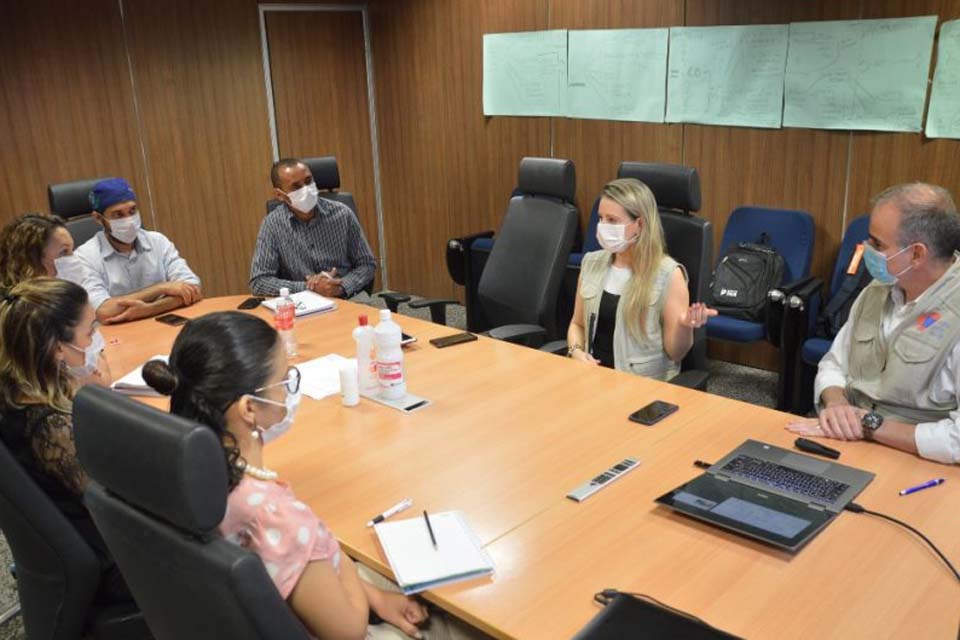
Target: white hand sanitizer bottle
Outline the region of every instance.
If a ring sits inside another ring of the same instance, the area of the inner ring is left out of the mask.
[[[402,334],[400,327],[391,320],[391,312],[386,309],[380,311],[380,321],[374,330],[376,349],[376,362],[380,393],[380,397],[387,400],[401,399],[406,396],[406,386],[403,367]]]
[[[374,340],[374,328],[368,324],[368,318],[367,314],[360,314],[358,326],[351,332],[356,343],[356,354],[359,378],[359,391],[361,395],[372,396],[378,396],[379,388]]]

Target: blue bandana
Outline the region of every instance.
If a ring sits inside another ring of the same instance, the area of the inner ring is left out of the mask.
[[[115,204],[130,201],[136,201],[136,196],[129,184],[124,178],[109,178],[97,182],[89,194],[89,200],[93,211],[102,213],[107,209]]]

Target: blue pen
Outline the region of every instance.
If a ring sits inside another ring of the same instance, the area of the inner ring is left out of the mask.
[[[926,482],[919,485],[902,490],[899,493],[900,496],[904,496],[932,487],[937,486],[945,482],[945,478],[938,478]]]

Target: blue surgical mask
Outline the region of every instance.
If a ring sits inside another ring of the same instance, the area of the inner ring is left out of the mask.
[[[898,278],[911,269],[912,265],[908,267],[896,274],[892,274],[888,271],[887,266],[888,262],[910,248],[910,244],[897,252],[892,256],[888,257],[868,243],[865,243],[863,257],[867,270],[873,278],[882,284],[888,285],[892,285],[897,283]]]

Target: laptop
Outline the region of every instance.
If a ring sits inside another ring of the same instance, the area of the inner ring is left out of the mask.
[[[748,439],[698,477],[659,497],[655,501],[686,515],[793,552],[797,551],[814,537],[842,511],[875,477],[872,473]]]

